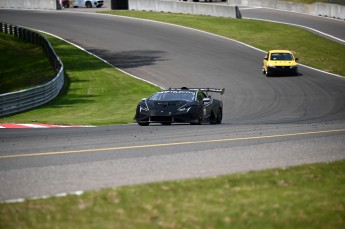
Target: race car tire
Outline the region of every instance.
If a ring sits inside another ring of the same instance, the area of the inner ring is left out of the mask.
[[[199,107],[197,115],[197,119],[196,123],[190,123],[193,125],[199,125],[201,124],[204,117],[204,113],[202,109],[202,107]]]
[[[212,111],[210,119],[210,124],[216,124],[217,122],[217,114],[216,116],[215,112]]]
[[[220,107],[217,113],[216,124],[221,124],[222,120],[222,110]]]
[[[270,77],[271,76],[271,72],[270,74],[268,70],[266,71],[265,72],[266,77]]]
[[[212,113],[210,121],[210,124],[220,124],[222,121],[222,110],[223,109],[219,108],[216,113],[217,114]]]
[[[143,126],[147,126],[151,123],[147,122],[138,122],[138,125]]]

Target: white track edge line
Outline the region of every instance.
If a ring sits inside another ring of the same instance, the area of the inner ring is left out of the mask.
[[[26,198],[22,198],[12,199],[1,201],[0,202],[1,203],[9,203],[7,204],[14,203],[18,203],[25,202],[27,200],[36,200],[45,199],[53,197],[64,197],[70,195],[74,195],[79,196],[85,193],[85,191],[73,191],[75,192],[70,192],[60,193],[52,195],[45,195],[32,197]]]

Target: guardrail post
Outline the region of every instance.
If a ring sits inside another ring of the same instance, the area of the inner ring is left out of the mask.
[[[18,38],[23,39],[23,29],[21,26],[18,30]]]
[[[237,19],[242,19],[242,15],[240,11],[238,6],[235,6],[236,16]]]
[[[4,24],[4,32],[7,33],[9,33],[7,31],[8,25],[6,24]]]
[[[22,31],[22,39],[26,41],[27,41],[27,33],[26,29],[23,28]]]
[[[13,36],[17,37],[18,27],[19,26],[13,26]]]
[[[30,31],[26,29],[25,30],[25,40],[29,42],[30,42]]]
[[[40,35],[36,33],[35,34],[35,43],[36,45],[40,45],[39,41]]]

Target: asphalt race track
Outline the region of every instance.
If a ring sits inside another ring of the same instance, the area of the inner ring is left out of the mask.
[[[167,180],[211,176],[269,168],[290,166],[307,163],[331,161],[345,159],[345,79],[302,66],[299,69],[300,75],[296,77],[265,77],[261,72],[263,52],[228,39],[197,31],[165,24],[127,18],[96,14],[86,14],[63,11],[55,11],[5,10],[1,9],[0,14],[0,21],[45,31],[54,34],[74,43],[105,59],[122,70],[165,87],[225,87],[226,91],[222,98],[224,105],[223,125],[203,125],[199,126],[181,125],[164,126],[156,125],[141,127],[136,124],[87,128],[31,129],[0,129],[0,201],[38,197],[78,191]],[[344,39],[345,22],[315,17],[308,17],[308,26],[321,31],[320,20],[329,27],[334,25],[337,32],[331,35]],[[306,15],[294,14],[284,14],[284,18],[293,17],[294,23],[305,20]],[[241,14],[252,18],[254,13],[259,14],[260,10],[255,9],[249,16],[249,9]],[[271,20],[281,18],[272,10]]]

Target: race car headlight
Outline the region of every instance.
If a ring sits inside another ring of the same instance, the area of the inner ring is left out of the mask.
[[[140,104],[140,112],[143,111],[149,111],[149,109],[146,103],[144,104]]]
[[[182,107],[178,109],[178,111],[183,112],[187,112],[192,108],[190,107]]]
[[[140,111],[148,111],[150,110],[146,107],[144,107],[140,106]]]

